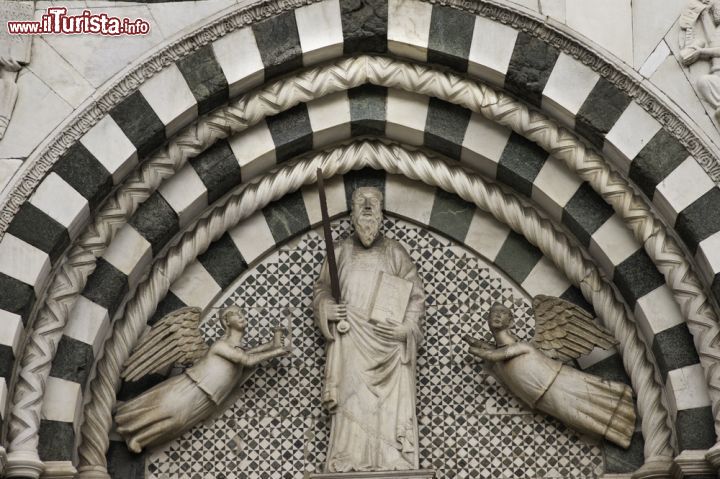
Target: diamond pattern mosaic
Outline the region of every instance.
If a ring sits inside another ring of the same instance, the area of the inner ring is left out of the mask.
[[[384,234],[403,243],[421,272],[427,296],[424,343],[419,351],[417,376],[418,414],[422,468],[435,469],[437,478],[594,478],[603,472],[602,448],[573,433],[557,421],[528,412],[467,354],[460,338],[467,333],[491,339],[480,319],[493,301],[499,301],[516,310],[515,334],[524,339],[531,337],[533,324],[529,302],[512,284],[482,260],[448,240],[416,226],[394,219],[385,219]],[[261,366],[237,392],[230,407],[221,414],[150,455],[146,462],[147,478],[184,478],[301,479],[309,472],[322,472],[331,422],[320,401],[324,363],[324,340],[314,325],[311,305],[313,285],[325,254],[321,233],[312,231],[280,249],[245,274],[221,306],[233,304],[246,308],[249,322],[249,346],[272,336],[271,329],[281,323],[290,329],[294,355]],[[202,327],[210,342],[222,333],[214,315]],[[333,233],[338,239],[351,233],[350,221],[343,219],[333,223]]]

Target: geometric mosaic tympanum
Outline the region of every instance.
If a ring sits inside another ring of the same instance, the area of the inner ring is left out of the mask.
[[[401,242],[409,252],[423,280],[426,297],[425,338],[418,354],[417,387],[421,469],[435,469],[437,478],[594,478],[603,472],[602,446],[577,435],[552,418],[528,412],[467,353],[462,335],[490,336],[481,318],[496,300],[515,310],[515,333],[522,339],[532,338],[534,322],[528,296],[480,257],[445,238],[403,220],[385,218],[384,234]],[[146,459],[147,478],[183,478],[302,479],[306,473],[323,471],[330,424],[329,416],[320,402],[325,358],[325,341],[314,323],[312,308],[313,286],[326,253],[321,233],[314,229],[269,256],[237,280],[216,307],[235,304],[247,310],[249,344],[270,336],[272,327],[280,323],[290,326],[294,354],[260,366],[254,375],[237,391],[233,405],[218,416],[152,453]],[[201,328],[210,343],[221,333],[215,308]],[[348,218],[333,221],[333,233],[337,240],[352,232]]]

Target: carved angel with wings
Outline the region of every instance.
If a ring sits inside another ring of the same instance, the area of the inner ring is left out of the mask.
[[[245,381],[253,371],[253,366],[271,358],[289,354],[284,345],[284,336],[281,329],[276,330],[273,340],[248,350],[241,349],[247,322],[239,308],[231,306],[220,312],[220,318],[226,334],[209,347],[198,330],[201,314],[198,308],[183,308],[167,315],[154,325],[138,345],[125,365],[122,377],[127,381],[135,381],[146,375],[163,371],[175,364],[192,365],[182,373],[166,380],[118,407],[115,416],[118,431],[124,438],[130,450],[138,453],[145,447],[158,445],[176,437],[212,415],[220,406],[237,385]]]
[[[563,363],[590,353],[595,347],[609,349],[618,343],[611,335],[594,324],[591,316],[582,308],[558,298],[540,295],[533,299],[536,332],[533,342],[521,342],[511,332],[513,316],[509,308],[497,303],[492,306],[487,317],[488,326],[495,339],[495,344],[467,337],[470,353],[488,362],[490,371],[517,397],[531,408],[553,416],[581,433],[604,438],[624,448],[628,448],[635,428],[635,413],[631,388],[623,383],[606,380],[578,370]]]

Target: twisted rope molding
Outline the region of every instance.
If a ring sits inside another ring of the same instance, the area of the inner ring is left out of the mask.
[[[171,176],[194,157],[219,140],[243,131],[263,120],[300,103],[367,83],[366,62],[362,57],[355,60],[345,60],[328,68],[316,68],[302,73],[296,77],[276,82],[243,97],[233,105],[226,107],[200,119],[197,123],[191,125],[140,166],[97,214],[91,226],[83,234],[68,254],[48,290],[48,298],[36,318],[24,352],[13,398],[9,429],[10,453],[18,451],[37,451],[41,409],[45,386],[63,330],[76,298],[82,291],[90,274],[94,271],[97,257],[101,257],[116,234],[142,203],[158,188],[162,181]]]
[[[123,100],[138,90],[142,84],[164,69],[195,51],[236,30],[290,10],[321,1],[323,0],[261,0],[254,4],[240,8],[221,17],[164,47],[133,68],[117,82],[108,87],[98,100],[94,101],[77,114],[74,119],[36,152],[26,160],[22,167],[23,171],[22,177],[15,176],[8,188],[12,188],[6,196],[0,198],[0,240],[3,237],[10,223],[21,207],[60,157],[88,131]]]
[[[262,120],[265,116],[277,114],[299,103],[370,82],[379,85],[423,93],[456,103],[501,123],[528,137],[563,160],[571,170],[576,171],[601,193],[611,185],[615,189],[605,198],[622,199],[620,206],[635,205],[618,211],[625,218],[631,218],[634,224],[648,227],[635,229],[664,247],[650,252],[654,260],[661,251],[664,255],[664,273],[672,277],[674,294],[680,291],[685,299],[683,313],[692,314],[691,305],[705,305],[703,309],[694,309],[703,313],[702,327],[706,330],[717,327],[701,288],[686,279],[692,274],[679,249],[667,247],[664,233],[658,233],[662,225],[654,219],[639,197],[635,196],[626,182],[611,172],[600,156],[588,151],[569,131],[560,128],[540,114],[532,113],[520,103],[485,86],[449,73],[441,73],[429,68],[378,57],[361,56],[353,59],[346,59],[332,65],[311,69],[295,77],[273,83],[243,97],[236,103],[201,119],[198,123],[189,127],[141,167],[97,216],[93,226],[84,234],[53,284],[48,302],[38,318],[22,363],[11,419],[11,450],[23,449],[36,450],[40,410],[45,382],[70,308],[94,268],[96,257],[102,254],[116,232],[164,179],[217,140],[244,130]],[[708,339],[707,348],[713,347]]]
[[[48,296],[33,324],[33,328],[25,347],[14,393],[9,426],[10,451],[37,451],[40,414],[45,386],[51,367],[53,359],[73,305],[96,266],[96,258],[102,255],[116,234],[142,202],[144,202],[163,180],[171,176],[176,171],[169,157],[159,155],[151,162],[145,163],[128,178],[124,186],[106,203],[88,228],[65,257],[48,290]]]
[[[536,143],[558,159],[585,181],[610,204],[633,233],[634,237],[641,243],[670,288],[694,338],[709,387],[715,423],[716,435],[720,436],[720,329],[717,316],[703,289],[703,284],[684,255],[680,247],[641,196],[635,193],[628,181],[610,167],[600,155],[588,149],[570,132],[556,125],[552,121],[510,98],[500,94],[497,102],[481,109],[484,116],[508,127]]]
[[[685,147],[716,183],[720,183],[720,165],[715,147],[706,136],[703,138],[695,133],[695,129],[674,113],[670,103],[649,90],[643,83],[644,79],[639,73],[626,67],[612,56],[606,56],[590,45],[584,44],[556,26],[547,22],[545,17],[533,17],[507,5],[500,5],[492,1],[482,0],[424,0],[430,3],[448,6],[499,22],[526,33],[547,43],[579,61],[597,73],[620,90],[624,92],[654,118]]]
[[[284,167],[262,177],[228,199],[226,203],[213,209],[209,215],[198,222],[195,229],[184,234],[179,243],[153,265],[150,275],[129,302],[124,317],[117,322],[97,368],[97,375],[92,382],[81,431],[79,477],[101,475],[106,469],[105,455],[109,442],[109,433],[116,393],[121,383],[120,371],[143,331],[147,321],[174,281],[181,276],[185,268],[228,230],[271,202],[317,181],[316,168],[322,168],[326,177],[344,174],[352,170],[367,167],[402,175],[456,194],[486,211],[537,246],[555,264],[595,307],[598,315],[619,340],[624,364],[638,395],[638,407],[642,420],[646,458],[672,456],[671,437],[668,414],[662,402],[662,390],[655,378],[655,370],[643,343],[622,302],[615,298],[614,290],[602,277],[596,266],[584,258],[583,254],[568,237],[514,194],[506,193],[497,185],[490,183],[458,166],[451,166],[420,151],[410,152],[395,144],[387,145],[377,141],[361,141],[329,151]]]
[[[20,207],[28,198],[61,155],[115,106],[138,89],[140,85],[166,67],[196,50],[238,29],[283,12],[322,0],[263,0],[217,19],[156,52],[105,91],[98,100],[89,105],[53,138],[27,160],[22,177],[13,180],[10,193],[0,200],[0,240]],[[509,5],[501,5],[495,0],[420,0],[433,4],[445,5],[496,21],[523,31],[552,45],[559,50],[577,59],[630,96],[686,147],[716,183],[720,183],[720,162],[709,142],[696,133],[699,129],[688,125],[666,101],[648,89],[639,75],[591,46],[583,44],[565,32]]]

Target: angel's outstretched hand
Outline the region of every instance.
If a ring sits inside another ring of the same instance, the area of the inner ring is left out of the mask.
[[[469,335],[464,335],[463,340],[472,348],[487,350],[491,350],[496,349],[494,345],[484,340],[474,338]]]
[[[276,357],[287,356],[293,353],[290,347],[282,346],[278,347],[280,348],[275,349],[276,353],[275,355]]]
[[[286,356],[291,354],[292,350],[291,344],[286,344],[287,333],[286,329],[282,327],[274,328],[274,335],[272,343],[272,350],[274,353],[274,357]]]
[[[491,350],[484,348],[476,347],[472,347],[472,346],[469,348],[469,352],[473,355],[480,358],[485,360],[489,359],[489,356],[491,352]]]
[[[287,330],[283,327],[278,327],[274,329],[274,333],[272,345],[276,348],[284,348],[285,339],[287,334]]]

